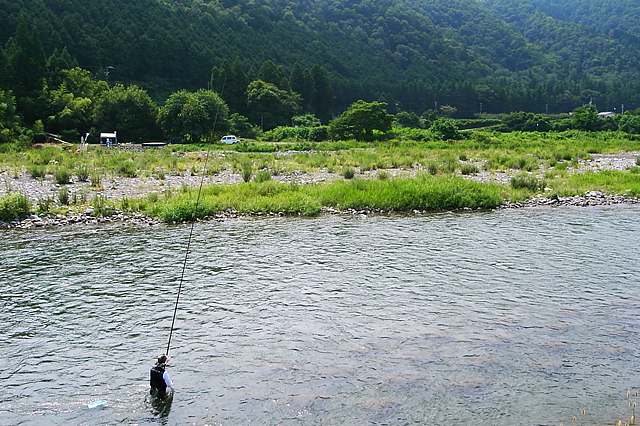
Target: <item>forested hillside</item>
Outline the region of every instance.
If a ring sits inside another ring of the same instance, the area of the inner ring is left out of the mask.
[[[299,94],[288,99],[299,104],[299,111],[336,115],[357,99],[385,101],[391,113],[401,110],[421,113],[438,105],[453,105],[459,117],[469,117],[479,112],[565,112],[592,100],[602,111],[625,104],[629,109],[640,107],[640,7],[632,0],[351,0],[127,0],[0,0],[0,88],[12,91],[27,122],[39,118],[37,99],[44,80],[51,90],[61,82],[60,70],[77,66],[91,72],[96,79],[141,87],[162,105],[173,91],[211,88],[220,93],[232,112],[245,113],[247,84],[258,79],[267,61],[276,66],[277,88]],[[314,69],[318,78],[328,77],[324,90],[316,87],[304,93]],[[322,111],[320,96],[332,96],[327,111]]]

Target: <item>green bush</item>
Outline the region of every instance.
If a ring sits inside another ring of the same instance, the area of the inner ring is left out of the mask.
[[[27,168],[32,178],[37,179],[42,179],[45,177],[46,173],[46,169],[44,166],[38,165],[33,165]]]
[[[133,160],[129,159],[118,163],[116,166],[116,171],[120,176],[125,177],[133,178],[137,176],[137,167]]]
[[[513,189],[527,189],[532,191],[536,191],[544,188],[546,185],[544,181],[536,179],[534,176],[527,175],[523,176],[513,177],[510,182]]]
[[[69,190],[67,186],[62,186],[58,191],[58,200],[60,204],[65,205],[69,205],[70,201],[69,192]]]
[[[24,194],[18,193],[10,193],[0,197],[0,221],[10,221],[14,219],[20,219],[25,217],[30,213],[31,205],[28,199]]]
[[[84,164],[82,164],[76,168],[76,176],[78,177],[78,181],[81,182],[87,182],[89,179],[90,175],[90,171],[88,166]]]
[[[468,175],[475,174],[479,172],[479,168],[475,165],[469,164],[463,164],[461,167],[461,173],[464,175]]]
[[[271,174],[268,170],[262,170],[257,173],[256,174],[254,178],[254,182],[259,183],[265,182],[270,180],[272,179]]]
[[[94,211],[93,216],[111,216],[115,211],[115,207],[110,203],[108,201],[106,197],[102,195],[98,194],[92,200],[92,204]]]
[[[241,166],[241,175],[244,182],[249,182],[251,179],[253,172],[253,163],[251,159],[246,159],[242,161]]]
[[[70,179],[72,175],[71,171],[68,168],[64,167],[56,167],[53,172],[54,177],[54,181],[58,184],[65,184],[70,182]]]
[[[354,168],[350,167],[348,167],[343,170],[342,175],[345,179],[352,179],[354,178],[356,173]]]

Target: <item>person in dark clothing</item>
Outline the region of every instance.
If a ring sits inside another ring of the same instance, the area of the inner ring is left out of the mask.
[[[150,370],[150,393],[153,398],[165,399],[167,395],[167,388],[172,388],[173,384],[168,373],[165,369],[170,358],[166,355],[162,355],[157,358],[156,365]]]

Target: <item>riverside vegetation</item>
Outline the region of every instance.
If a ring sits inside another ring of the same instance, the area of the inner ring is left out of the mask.
[[[5,177],[5,195],[0,198],[0,222],[35,214],[49,216],[73,214],[90,210],[94,216],[109,215],[116,211],[141,213],[169,222],[188,221],[227,213],[248,214],[315,215],[326,209],[395,212],[491,209],[508,202],[520,202],[541,195],[547,197],[568,197],[592,191],[635,197],[640,197],[640,158],[624,170],[585,170],[581,165],[593,155],[640,151],[640,141],[621,133],[568,131],[555,133],[470,131],[459,141],[418,141],[397,139],[366,143],[353,141],[331,142],[273,143],[250,141],[231,147],[216,145],[172,145],[160,150],[124,150],[90,146],[80,149],[76,146],[50,146],[0,154],[0,171]],[[209,186],[202,188],[198,210],[194,207],[200,190],[193,185],[153,192],[137,197],[107,198],[100,192],[108,182],[123,178],[154,179],[162,182],[168,175],[215,175],[226,171],[241,175],[243,183]],[[34,200],[10,188],[12,179],[25,173],[35,180],[51,179],[59,188],[55,195]],[[322,172],[335,178],[304,184],[296,177]],[[68,182],[88,181],[85,190],[70,192]]]

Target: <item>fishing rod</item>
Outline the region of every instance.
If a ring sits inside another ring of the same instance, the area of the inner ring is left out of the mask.
[[[199,206],[207,165],[209,159],[210,147],[209,147],[206,152],[201,179],[195,205],[192,216],[192,220],[185,254],[175,303],[171,326],[166,349],[166,356],[169,356],[171,343],[180,297],[184,281],[185,272],[193,236],[194,229],[196,221],[196,216]],[[212,136],[215,130],[220,111],[222,100],[220,95],[220,102],[218,104],[212,128]],[[221,93],[224,91],[227,76],[225,73]]]

